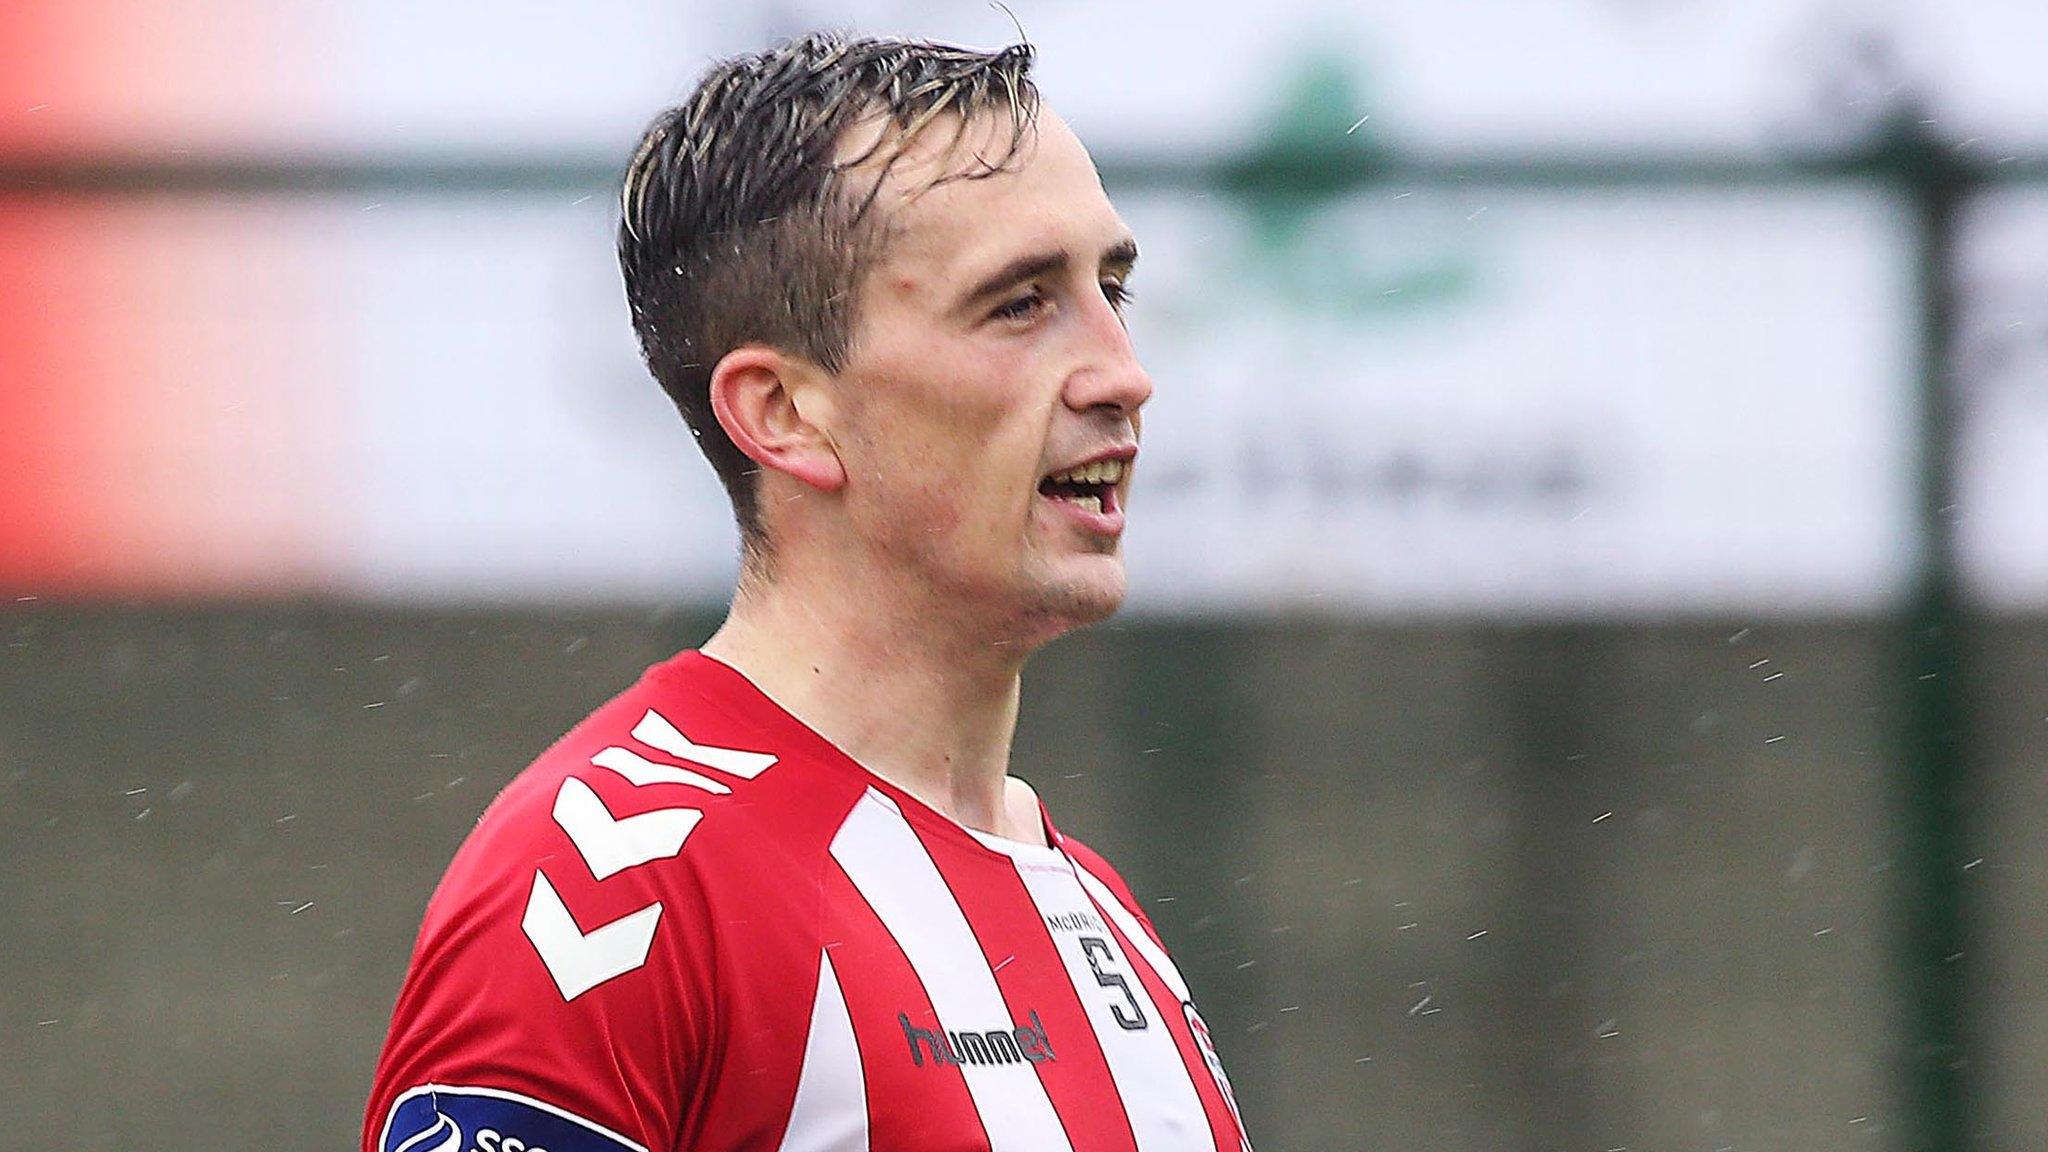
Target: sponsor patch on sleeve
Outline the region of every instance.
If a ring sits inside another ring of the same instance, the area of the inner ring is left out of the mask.
[[[477,1087],[426,1085],[406,1091],[393,1105],[379,1145],[380,1152],[649,1152],[646,1148],[615,1132],[549,1104],[508,1091]]]

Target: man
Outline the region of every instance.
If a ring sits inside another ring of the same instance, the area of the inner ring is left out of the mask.
[[[557,1152],[924,1149],[1240,1151],[1248,1146],[1207,1031],[1138,903],[1103,860],[1053,827],[1027,785],[1006,775],[1024,659],[1047,640],[1112,613],[1126,590],[1119,543],[1148,379],[1135,358],[1120,312],[1137,249],[1074,134],[1036,99],[1028,46],[987,54],[919,43],[818,36],[714,67],[689,101],[652,125],[624,183],[619,253],[649,368],[676,402],[731,495],[742,531],[744,569],[728,620],[703,648],[659,665],[548,751],[491,804],[432,899],[369,1101],[364,1147],[383,1152]]]

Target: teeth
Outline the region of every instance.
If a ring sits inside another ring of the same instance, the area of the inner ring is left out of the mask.
[[[1102,502],[1099,496],[1091,496],[1075,498],[1073,502],[1085,509],[1098,514],[1102,511]]]
[[[1050,480],[1055,483],[1080,484],[1119,484],[1124,477],[1125,463],[1120,460],[1104,460],[1053,475]]]

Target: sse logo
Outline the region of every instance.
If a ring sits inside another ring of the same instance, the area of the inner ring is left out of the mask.
[[[644,1147],[612,1131],[537,1100],[498,1089],[427,1084],[404,1093],[393,1106],[378,1147],[383,1152],[649,1152]]]

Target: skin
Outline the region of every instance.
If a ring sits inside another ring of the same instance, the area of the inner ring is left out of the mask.
[[[746,571],[725,624],[703,647],[864,765],[963,825],[1019,841],[1046,843],[1035,796],[1007,773],[1024,661],[1045,642],[1112,614],[1126,593],[1120,534],[1071,514],[1038,491],[1044,476],[1138,443],[1141,408],[1152,392],[1115,302],[1135,251],[1085,149],[1061,119],[1046,109],[1013,168],[987,178],[939,180],[1006,141],[1007,124],[938,122],[907,144],[881,187],[892,239],[861,285],[852,352],[840,373],[763,345],[742,346],[721,359],[710,382],[714,412],[735,443],[758,465],[763,522],[773,550],[773,575]],[[977,299],[967,296],[992,273],[1031,255],[1057,256],[1059,263]],[[844,151],[857,153],[876,125],[850,132]]]

